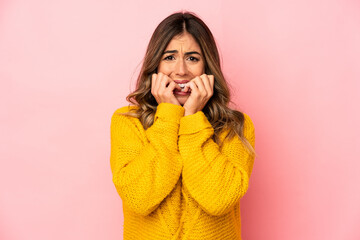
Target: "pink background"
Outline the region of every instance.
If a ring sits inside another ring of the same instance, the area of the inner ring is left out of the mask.
[[[151,34],[159,22],[174,11],[187,10],[196,12],[212,29],[222,54],[224,72],[233,88],[234,100],[239,109],[250,115],[256,127],[256,149],[258,153],[248,193],[242,200],[243,237],[247,240],[336,240],[360,240],[360,130],[359,126],[360,76],[360,2],[355,0],[241,1],[159,1],[31,0],[0,0],[0,119],[1,123],[0,134],[0,240],[121,239],[123,221],[121,201],[112,182],[109,159],[110,149],[110,118],[115,109],[126,104],[125,97],[134,86],[134,81]]]

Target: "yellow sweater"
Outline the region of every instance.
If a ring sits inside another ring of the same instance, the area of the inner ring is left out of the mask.
[[[239,200],[247,191],[254,160],[237,137],[225,142],[221,150],[211,137],[215,131],[202,111],[184,117],[184,107],[168,103],[160,103],[157,108],[153,125],[145,130],[137,118],[116,114],[127,112],[136,106],[119,108],[114,114],[111,121],[111,155],[110,160],[113,177],[113,182],[123,202],[124,224],[124,240],[220,240],[241,239],[240,206]],[[254,148],[255,143],[254,126],[248,115],[245,114],[244,135]],[[225,131],[219,138],[224,139]]]

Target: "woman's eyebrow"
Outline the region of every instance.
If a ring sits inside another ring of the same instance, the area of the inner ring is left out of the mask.
[[[193,51],[189,52],[185,52],[185,55],[197,54],[201,56],[202,55],[198,52],[196,51]],[[164,51],[163,54],[172,53],[178,53],[178,50],[166,50],[168,51]]]

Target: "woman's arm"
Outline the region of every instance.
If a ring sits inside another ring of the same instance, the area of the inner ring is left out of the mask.
[[[143,215],[147,215],[152,212],[171,191],[179,179],[182,169],[182,164],[177,144],[178,136],[179,122],[184,113],[184,109],[180,106],[168,103],[162,103],[158,105],[153,125],[146,130],[143,129],[141,123],[135,118],[124,116],[119,116],[117,112],[126,112],[126,108],[122,108],[116,111],[113,116],[111,122],[111,155],[110,160],[113,177],[113,181],[119,194],[123,200],[123,204],[136,213]]]
[[[224,143],[221,152],[218,145],[212,139],[214,131],[211,125],[202,111],[196,113],[182,118],[180,122],[179,137],[179,150],[183,160],[183,170],[182,175],[185,191],[190,194],[205,212],[212,215],[221,215],[227,213],[239,200],[244,195],[248,188],[249,179],[252,169],[254,160],[254,156],[250,155],[238,137],[236,136],[231,140]],[[253,147],[255,142],[254,126],[248,115],[245,114],[244,135]]]

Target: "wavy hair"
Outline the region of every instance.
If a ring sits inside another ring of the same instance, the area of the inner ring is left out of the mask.
[[[214,129],[213,140],[221,147],[223,142],[220,142],[220,134],[224,129],[228,130],[224,140],[232,138],[237,135],[251,154],[255,154],[254,149],[243,135],[244,118],[244,114],[239,111],[233,110],[228,107],[230,100],[230,94],[228,86],[221,70],[219,53],[213,36],[210,30],[202,20],[193,13],[189,12],[177,12],[167,17],[158,25],[153,34],[148,45],[141,70],[137,79],[136,90],[126,97],[127,101],[139,107],[130,112],[124,114],[138,118],[145,129],[149,128],[153,123],[158,103],[151,93],[151,77],[153,73],[157,73],[157,69],[163,54],[167,46],[173,37],[183,34],[185,32],[190,33],[198,43],[204,55],[205,69],[205,73],[214,76],[214,90],[213,95],[202,110],[208,119]]]

